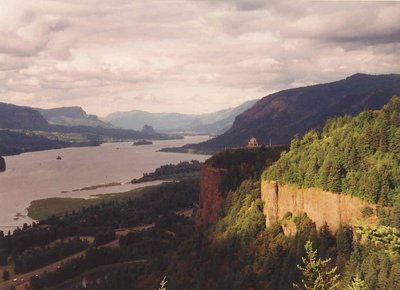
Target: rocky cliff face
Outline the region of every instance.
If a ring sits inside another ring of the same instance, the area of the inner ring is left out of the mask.
[[[203,165],[201,169],[200,180],[200,185],[199,208],[196,217],[196,228],[200,228],[216,221],[218,216],[218,211],[220,210],[223,200],[220,191],[219,187],[222,179],[227,170],[223,169],[215,168]]]
[[[279,185],[275,182],[271,181],[262,180],[261,187],[261,197],[265,204],[264,209],[264,213],[266,216],[266,225],[268,226],[279,220],[287,212],[297,215],[302,212],[305,212],[309,218],[315,222],[317,228],[321,227],[326,223],[329,227],[332,233],[336,233],[340,224],[344,225],[349,224],[358,219],[362,218],[361,209],[366,206],[370,206],[375,212],[376,206],[368,203],[358,198],[342,194],[337,194],[325,191],[315,188],[300,189],[292,186],[284,185]],[[374,216],[369,219],[373,220]]]
[[[6,166],[4,158],[3,159],[0,155],[0,172],[2,172],[6,170]]]
[[[0,128],[19,129],[34,129],[39,130],[48,128],[48,123],[40,113],[30,108],[25,107],[17,106],[11,104],[1,103],[0,101]]]

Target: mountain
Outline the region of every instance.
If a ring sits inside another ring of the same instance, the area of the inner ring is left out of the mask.
[[[291,149],[265,172],[264,177],[269,180],[276,180],[281,184],[295,184],[304,188],[314,187],[337,193],[343,192],[349,195],[358,197],[369,202],[394,205],[400,195],[400,179],[398,175],[400,160],[400,97],[393,97],[381,110],[365,111],[354,117],[346,116],[329,119],[321,133],[313,130],[306,133],[302,140],[294,139],[291,143]]]
[[[17,129],[38,129],[36,130],[44,129],[48,127],[48,123],[44,117],[37,111],[27,107],[23,107],[4,103],[0,103],[0,128]]]
[[[285,90],[267,96],[258,101],[255,105],[237,117],[232,127],[223,134],[215,138],[199,144],[185,146],[180,151],[196,150],[201,151],[217,151],[225,147],[239,146],[244,144],[252,137],[256,137],[260,143],[268,144],[271,138],[272,144],[288,144],[295,134],[303,135],[308,130],[315,128],[320,129],[323,123],[329,118],[347,114],[354,115],[365,109],[380,109],[393,95],[400,95],[400,74],[380,75],[355,74],[345,79],[329,83]]]
[[[212,113],[196,115],[175,113],[151,113],[137,110],[126,112],[119,112],[113,113],[103,118],[104,121],[112,123],[113,125],[128,129],[140,130],[145,125],[151,125],[156,131],[185,132],[204,133],[219,134],[230,128],[236,116],[252,106],[258,100],[252,100],[244,103],[237,107],[222,110]]]
[[[109,128],[114,127],[110,124],[106,123],[102,121],[95,115],[89,115],[80,107],[76,106],[74,107],[62,107],[50,109],[33,108],[38,111],[39,111],[42,116],[51,124],[69,126],[83,126],[100,127]]]
[[[138,131],[102,126],[100,124],[106,124],[99,120],[94,116],[87,115],[85,111],[79,107],[43,110],[3,103],[0,103],[0,155],[11,155],[25,152],[60,148],[74,146],[94,146],[98,145],[102,142],[113,141],[120,141],[138,139],[175,139],[183,137],[177,135],[157,133],[149,127],[145,127],[146,130]],[[65,118],[65,120],[74,121],[75,125],[71,126],[71,121],[68,126],[56,124],[50,124],[38,110],[39,110],[50,120],[60,120],[60,118]],[[89,125],[88,120],[91,120],[93,124]],[[94,126],[96,122],[100,125]],[[80,122],[86,125],[79,125]]]

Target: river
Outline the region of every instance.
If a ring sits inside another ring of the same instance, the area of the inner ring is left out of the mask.
[[[176,147],[191,143],[196,143],[208,140],[209,136],[191,136],[181,140],[153,141],[153,145],[132,146],[132,142],[105,143],[97,147],[68,148],[26,153],[14,156],[5,156],[7,170],[0,174],[0,229],[6,232],[26,223],[32,223],[31,219],[26,216],[28,207],[31,201],[51,197],[82,197],[87,198],[94,194],[123,192],[135,188],[143,186],[143,184],[125,184],[132,179],[141,177],[143,173],[152,171],[161,165],[170,163],[175,164],[180,162],[194,160],[203,161],[210,157],[205,155],[157,152],[160,148],[169,147]],[[112,183],[117,181],[123,185],[87,191],[72,191],[88,186]],[[56,158],[60,156],[60,161]]]

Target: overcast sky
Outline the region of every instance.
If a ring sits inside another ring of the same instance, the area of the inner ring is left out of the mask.
[[[63,106],[81,106],[89,113],[103,116],[112,112],[138,109],[155,112],[203,113],[238,105],[247,100],[258,98],[282,89],[337,80],[358,72],[377,74],[400,72],[400,1],[351,1],[219,0],[47,0],[0,0],[0,101],[9,103],[47,108]]]

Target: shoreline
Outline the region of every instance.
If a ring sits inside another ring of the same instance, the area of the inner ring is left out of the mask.
[[[141,196],[144,193],[151,189],[159,186],[169,181],[161,180],[156,180],[142,183],[136,188],[126,191],[110,193],[97,194],[93,194],[86,198],[62,197],[52,197],[41,199],[31,201],[29,206],[27,208],[27,216],[36,222],[49,217],[53,215],[60,216],[66,213],[66,211],[70,212],[79,210],[85,207],[93,206],[101,204],[102,202],[115,201],[123,201]]]

